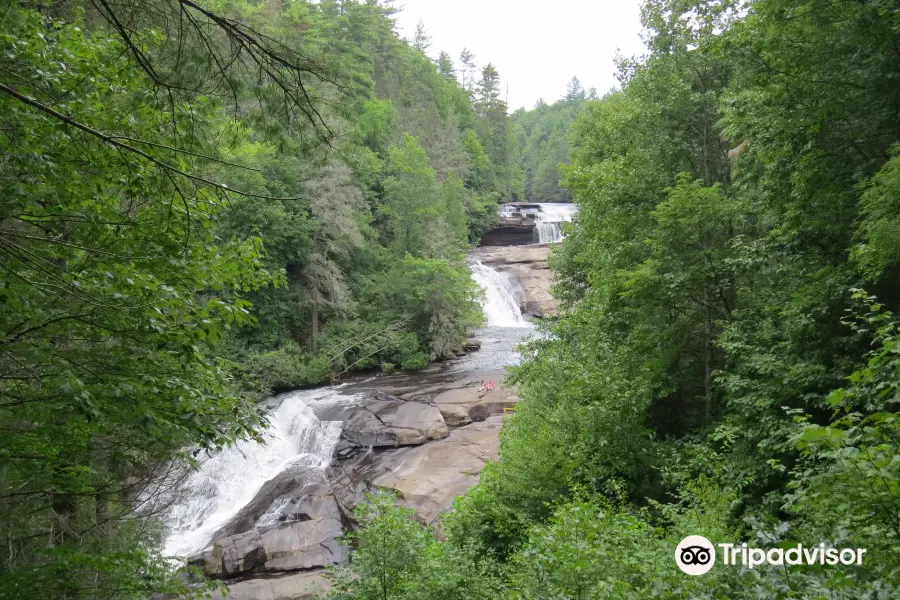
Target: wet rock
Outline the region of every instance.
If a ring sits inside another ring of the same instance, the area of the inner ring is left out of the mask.
[[[443,438],[448,434],[448,428],[439,410],[434,406],[418,402],[410,402],[390,396],[377,395],[364,405],[355,407],[350,410],[344,425],[342,433],[343,449],[349,446],[381,448],[423,444],[427,441]]]
[[[474,352],[480,350],[482,344],[479,340],[473,339],[467,339],[463,345],[463,349],[467,352]]]
[[[365,494],[377,490],[371,482],[377,477],[386,472],[383,462],[386,458],[400,451],[400,448],[380,451],[372,450],[354,455],[350,458],[336,461],[327,469],[326,474],[332,489],[336,501],[346,521],[353,521],[352,511],[354,507],[365,499]]]
[[[235,578],[254,573],[292,571],[342,563],[347,561],[347,549],[336,540],[342,534],[342,515],[327,483],[308,485],[294,497],[281,498],[282,502],[275,502],[269,506],[268,520],[280,522],[273,526],[262,526],[255,530],[215,538],[211,546],[194,562],[202,567],[207,576],[213,578]],[[230,523],[224,530],[236,527]]]
[[[240,510],[237,515],[213,535],[213,539],[223,538],[250,531],[255,528],[263,517],[268,517],[270,525],[279,520],[279,515],[269,514],[276,505],[284,506],[293,500],[299,500],[309,495],[331,494],[324,477],[300,462],[289,466],[263,485],[251,501]],[[313,511],[317,517],[320,513]]]

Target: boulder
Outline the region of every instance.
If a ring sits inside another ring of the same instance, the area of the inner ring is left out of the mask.
[[[260,537],[266,558],[265,571],[291,571],[344,563],[348,560],[348,548],[336,540],[342,533],[342,522],[335,518],[320,518],[309,521],[297,522],[284,526],[279,526],[263,532]]]
[[[448,428],[439,410],[434,406],[418,402],[412,402],[391,396],[377,395],[363,405],[350,409],[341,434],[343,445],[339,445],[339,450],[345,450],[348,446],[381,448],[423,444],[428,440],[440,439],[448,435]]]
[[[437,406],[447,425],[451,427],[459,427],[471,423],[472,419],[466,406],[457,404],[438,404]]]
[[[436,407],[421,403],[407,402],[397,406],[391,416],[382,416],[386,423],[389,422],[393,428],[409,429],[418,432],[429,440],[436,440],[446,437],[449,432],[446,424],[440,412]]]
[[[489,401],[481,402],[472,406],[468,411],[468,415],[472,421],[483,421],[492,416],[497,415],[502,415],[505,408],[512,408],[516,405],[516,400],[502,400],[500,401]]]
[[[207,576],[213,578],[230,578],[241,577],[254,573],[291,571],[344,563],[347,559],[347,549],[336,540],[342,534],[342,517],[336,501],[326,485],[317,485],[307,489],[295,499],[281,505],[277,510],[283,522],[276,525],[215,539],[210,547],[194,562],[201,565]]]

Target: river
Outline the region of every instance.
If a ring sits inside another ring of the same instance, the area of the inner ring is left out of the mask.
[[[290,392],[271,399],[270,427],[265,433],[266,444],[246,441],[205,459],[197,470],[189,474],[180,486],[178,498],[167,511],[165,519],[168,531],[165,543],[165,554],[172,556],[194,556],[208,546],[216,533],[234,519],[257,495],[266,483],[288,470],[295,472],[300,469],[309,480],[325,479],[325,470],[329,467],[341,434],[342,422],[326,419],[341,408],[353,405],[376,389],[415,399],[415,390],[432,389],[470,377],[502,377],[502,369],[520,359],[515,347],[535,329],[521,314],[516,283],[509,275],[473,260],[469,262],[473,278],[485,291],[483,306],[487,324],[473,336],[481,343],[481,349],[471,354],[433,366],[422,373],[360,378],[341,385]],[[255,523],[257,530],[275,523],[283,507],[276,504],[270,507]]]

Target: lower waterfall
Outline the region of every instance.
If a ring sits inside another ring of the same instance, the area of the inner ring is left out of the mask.
[[[203,459],[198,468],[188,474],[175,485],[174,499],[164,513],[167,536],[164,543],[164,553],[169,556],[191,557],[200,553],[210,545],[215,535],[232,522],[245,506],[251,503],[267,482],[293,467],[324,475],[340,438],[343,422],[320,419],[317,415],[340,415],[343,411],[337,409],[358,403],[364,395],[353,393],[352,383],[348,389],[342,385],[290,392],[279,396],[270,401],[274,408],[269,415],[269,427],[263,434],[264,444],[246,440]],[[514,349],[519,340],[533,330],[532,324],[524,318],[520,309],[515,278],[471,258],[470,265],[473,279],[486,291],[483,306],[488,328],[477,332],[485,347],[478,353],[449,362],[443,367],[445,373],[461,374],[487,368],[498,369],[517,361],[518,356]],[[276,525],[281,506],[277,502],[256,519],[255,528]],[[415,385],[420,375],[394,375]]]
[[[301,464],[312,470],[324,470],[329,464],[341,431],[341,421],[319,421],[313,410],[354,403],[355,397],[341,394],[337,387],[289,392],[279,397],[280,404],[270,415],[270,426],[264,433],[265,445],[250,440],[242,442],[208,458],[182,483],[179,500],[170,507],[166,519],[169,532],[165,544],[165,554],[175,556],[189,556],[203,550],[212,540],[213,534],[237,514],[239,510],[251,501],[264,483],[289,466]]]

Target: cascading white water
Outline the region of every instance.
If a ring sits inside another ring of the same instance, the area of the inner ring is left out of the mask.
[[[535,218],[535,235],[539,243],[559,243],[563,238],[561,227],[562,223],[571,221],[578,210],[578,205],[569,203],[540,203],[538,212],[533,213]]]
[[[471,270],[473,279],[485,290],[485,301],[482,307],[487,321],[487,326],[502,327],[529,327],[530,323],[523,317],[516,298],[514,284],[509,276],[481,263],[477,260],[472,260],[469,265]]]
[[[242,442],[208,458],[183,484],[182,491],[184,500],[173,505],[169,510],[166,521],[170,532],[165,544],[166,555],[185,556],[201,551],[211,540],[212,535],[238,513],[240,509],[250,502],[266,482],[290,465],[302,464],[313,470],[323,470],[328,466],[341,432],[341,421],[320,421],[315,415],[313,409],[354,403],[356,396],[341,395],[335,387],[291,392],[284,395],[279,406],[271,415],[269,429],[264,433],[265,445],[250,441]]]
[[[252,501],[267,482],[289,467],[298,466],[320,472],[329,466],[343,426],[340,421],[322,421],[315,415],[329,412],[329,408],[354,404],[360,396],[342,394],[338,386],[292,392],[279,397],[280,403],[270,416],[270,426],[264,433],[265,444],[247,441],[226,449],[206,459],[176,487],[177,500],[167,510],[165,519],[168,531],[164,549],[166,556],[194,556],[209,545],[214,534],[236,517],[241,510]],[[534,327],[522,315],[516,295],[515,282],[511,277],[473,259],[470,263],[473,279],[485,290],[486,298],[483,307],[489,326],[505,328],[510,332]],[[278,498],[256,521],[256,528],[276,525],[289,498]],[[478,364],[469,368],[484,368],[480,358]]]

